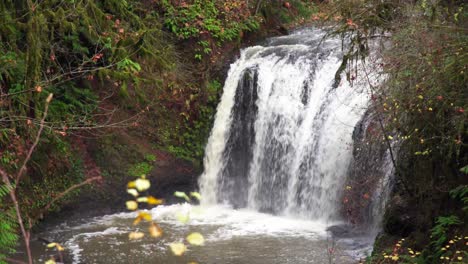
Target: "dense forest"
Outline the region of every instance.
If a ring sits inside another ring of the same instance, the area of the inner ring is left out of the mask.
[[[143,174],[162,183],[152,189],[171,202],[172,189],[189,192],[195,189],[197,177],[203,170],[202,159],[228,68],[242,48],[301,27],[322,27],[329,30],[327,37],[338,37],[351,45],[343,45],[344,58],[336,76],[337,82],[352,82],[359,72],[358,63],[369,59],[370,50],[376,39],[386,48],[379,56],[383,84],[373,88],[370,110],[376,117],[375,133],[362,144],[370,147],[390,149],[394,168],[395,182],[382,224],[382,231],[376,240],[373,252],[363,263],[464,263],[468,258],[468,156],[467,152],[468,64],[468,7],[464,1],[452,0],[447,1],[349,0],[340,1],[276,0],[185,0],[138,1],[134,0],[29,0],[21,1],[5,0],[0,3],[0,174],[0,263],[15,263],[12,256],[19,243],[27,247],[36,226],[45,219],[57,216],[67,209],[87,208],[91,211],[95,203],[106,204],[112,212],[124,208],[126,183]],[[348,197],[343,203],[343,211],[354,211],[348,217],[353,226],[366,224],[357,213],[366,205],[363,199],[371,186],[371,174],[347,182]]]

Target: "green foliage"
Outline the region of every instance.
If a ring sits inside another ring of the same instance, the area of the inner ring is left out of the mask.
[[[465,4],[449,5],[436,1],[423,1],[415,4],[398,1],[369,1],[345,1],[335,6],[341,13],[342,22],[336,32],[350,38],[350,46],[346,57],[349,65],[354,61],[367,58],[369,49],[369,40],[391,31],[391,45],[384,54],[383,72],[388,79],[383,86],[374,88],[373,92],[377,110],[383,114],[386,131],[397,134],[398,139],[414,153],[422,158],[463,159],[463,149],[466,145],[467,114],[465,110],[468,106],[466,85],[467,81],[466,67],[468,60],[466,45],[468,38],[463,32],[463,24],[468,17]],[[348,74],[355,70],[353,66],[348,66]],[[387,41],[386,36],[381,41]]]
[[[147,9],[138,1],[69,1],[49,0],[27,7],[26,2],[19,4],[12,1],[5,1],[0,4],[0,14],[2,21],[0,28],[0,86],[3,94],[10,95],[3,98],[0,113],[2,117],[8,116],[2,126],[27,129],[25,118],[34,119],[41,116],[43,109],[43,102],[49,93],[54,93],[54,98],[49,113],[55,123],[48,124],[52,128],[86,126],[90,124],[95,115],[99,92],[86,83],[97,77],[103,82],[112,81],[124,91],[130,88],[138,89],[144,80],[156,80],[158,75],[153,73],[171,69],[174,63],[172,46],[162,39],[163,34],[157,14]],[[145,69],[142,68],[138,60],[145,60]]]
[[[6,0],[0,2],[0,92],[2,96],[0,103],[0,166],[8,172],[16,172],[26,154],[27,149],[36,136],[44,110],[44,101],[51,92],[55,95],[50,105],[42,135],[17,192],[22,211],[26,217],[31,217],[33,223],[41,213],[40,209],[61,192],[84,179],[83,164],[78,158],[69,154],[78,151],[70,148],[67,142],[69,134],[81,134],[84,129],[107,126],[110,121],[118,121],[114,109],[121,108],[115,101],[107,104],[102,102],[121,92],[127,98],[136,98],[135,107],[142,107],[136,103],[145,102],[145,107],[152,99],[145,93],[161,82],[163,72],[172,70],[177,60],[174,48],[162,30],[162,24],[157,13],[149,7],[149,3],[132,0],[123,1],[119,0],[101,1],[91,0],[73,1],[48,0],[36,2]],[[79,191],[74,191],[65,197],[65,203],[75,196]],[[123,105],[129,109],[132,105],[128,101]]]
[[[441,216],[436,219],[434,227],[431,230],[431,237],[433,241],[431,244],[437,249],[441,248],[443,244],[447,241],[447,232],[451,226],[458,225],[462,224],[462,223],[458,217],[453,215],[449,215],[451,216]]]
[[[164,11],[163,15],[165,26],[180,39],[197,39],[198,48],[194,49],[196,50],[195,59],[201,60],[204,54],[210,54],[217,44],[227,41],[238,40],[242,35],[244,31],[252,31],[259,28],[259,18],[251,15],[246,2],[241,0],[231,1],[193,0],[175,3],[169,0],[163,0],[159,4]]]
[[[43,142],[33,154],[29,167],[31,171],[23,180],[16,191],[23,215],[30,217],[33,224],[44,214],[44,207],[48,205],[55,197],[73,185],[80,183],[85,180],[85,173],[82,159],[73,152],[74,151],[68,142],[64,141],[59,138],[52,137],[50,138],[44,138]],[[57,211],[61,205],[69,203],[80,194],[81,189],[75,189],[67,194],[56,203],[52,204],[50,211]],[[43,171],[45,167],[50,169],[47,171]]]
[[[54,100],[50,103],[50,112],[48,120],[62,123],[64,125],[89,126],[94,122],[92,117],[96,112],[99,99],[95,93],[88,87],[76,87],[74,83],[68,82],[58,86],[49,86],[50,91],[56,95]]]
[[[291,24],[295,22],[304,22],[307,20],[309,20],[312,15],[318,12],[317,6],[314,2],[310,1],[300,0],[292,0],[288,2],[291,8],[286,8],[283,6],[284,2],[280,1],[273,3],[264,0],[262,8],[267,18],[278,19],[280,23],[285,24]]]
[[[463,211],[468,211],[468,185],[461,185],[456,188],[450,191],[450,195],[453,199],[458,200],[460,200],[463,204]]]
[[[152,162],[153,164],[156,160],[156,156],[152,154],[146,154],[144,157],[145,161],[132,165],[128,170],[128,174],[133,177],[140,177],[143,175],[147,175],[152,171],[153,167]]]
[[[135,177],[139,177],[143,175],[148,175],[151,171],[153,168],[154,167],[150,164],[146,162],[142,162],[134,165],[129,168],[128,173],[131,176]]]
[[[185,118],[181,128],[178,128],[181,133],[172,133],[171,135],[176,138],[172,140],[179,143],[175,145],[171,143],[166,149],[177,157],[197,163],[202,160],[203,157],[205,144],[210,132],[216,108],[218,97],[222,88],[222,84],[215,80],[209,82],[205,88],[206,96],[206,102],[202,103],[195,108],[192,113],[187,113],[186,117],[195,116],[196,119]],[[194,96],[191,100],[201,100]]]
[[[10,254],[15,252],[16,244],[18,240],[18,235],[16,232],[17,228],[17,224],[13,208],[4,207],[3,203],[0,207],[0,260],[0,264],[6,264],[5,258]],[[6,196],[9,194],[10,190],[6,185],[0,185],[0,201],[4,201]]]
[[[468,174],[468,165],[465,166],[460,169],[460,173],[461,172],[465,174]]]
[[[200,0],[186,1],[182,4],[175,4],[171,1],[163,0],[161,4],[165,12],[164,17],[166,26],[181,39],[198,38],[204,34],[208,34],[220,41],[233,40],[237,38],[242,31],[248,31],[257,29],[259,25],[256,19],[250,15],[249,10],[244,1],[224,1]]]

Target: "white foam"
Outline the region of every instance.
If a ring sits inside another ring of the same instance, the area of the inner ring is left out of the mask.
[[[83,250],[79,245],[79,240],[82,239],[86,242],[87,241],[91,238],[106,236],[111,235],[127,233],[129,231],[120,230],[116,227],[111,227],[101,231],[93,232],[81,233],[72,237],[72,238],[65,242],[65,247],[69,250],[72,257],[73,264],[77,264],[81,263],[81,253]],[[98,221],[99,223],[99,220],[95,220]]]

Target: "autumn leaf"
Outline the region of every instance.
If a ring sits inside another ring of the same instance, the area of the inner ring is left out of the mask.
[[[127,188],[131,189],[129,188],[135,188],[136,187],[135,182],[136,181],[130,181],[129,183],[128,181]]]
[[[51,243],[47,244],[48,249],[49,248],[52,248],[56,246],[58,244],[56,243]]]
[[[197,192],[190,192],[190,196],[196,198],[199,202],[201,199],[201,195]]]
[[[204,238],[200,233],[196,232],[192,233],[186,237],[187,241],[192,245],[200,246],[204,245]]]
[[[145,234],[141,232],[133,232],[129,233],[129,239],[132,240],[137,240],[143,238]]]
[[[179,256],[183,255],[187,248],[185,244],[181,243],[172,243],[169,245],[171,250],[175,256]]]
[[[139,197],[138,199],[137,197],[137,202],[142,203],[143,202],[147,202],[148,201],[148,197]]]
[[[64,248],[59,244],[54,242],[52,243],[47,244],[48,249],[49,248],[53,248],[54,247],[59,251],[64,251]]]
[[[152,237],[157,238],[161,236],[162,236],[163,232],[161,228],[160,229],[159,225],[153,222],[154,223],[151,223],[149,228],[149,232]]]
[[[135,189],[127,189],[127,193],[131,194],[132,196],[137,197],[139,194],[137,190]]]
[[[133,223],[133,225],[136,225],[143,220],[150,221],[152,220],[152,218],[151,214],[150,214],[146,212],[139,212],[138,216],[135,219]]]
[[[164,200],[162,199],[158,199],[152,196],[149,196],[148,199],[147,203],[151,205],[159,205],[164,203]]]
[[[149,189],[150,185],[150,181],[146,179],[142,178],[138,178],[140,179],[135,180],[135,186],[138,191],[141,192],[146,190]]]
[[[138,207],[138,203],[134,201],[127,201],[126,204],[128,210],[132,210],[132,211],[137,209]]]
[[[174,194],[175,197],[176,195],[176,197],[185,199],[188,202],[190,202],[190,199],[185,192],[176,191]]]

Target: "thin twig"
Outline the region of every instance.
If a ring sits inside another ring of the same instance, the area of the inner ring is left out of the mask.
[[[102,180],[102,178],[101,176],[97,176],[88,179],[78,184],[76,184],[68,188],[68,189],[61,193],[57,196],[50,202],[44,207],[43,211],[48,211],[48,210],[56,201],[60,199],[73,190],[90,183],[94,181]]]
[[[4,259],[10,263],[27,264],[26,262],[22,261],[9,258],[6,258]]]
[[[3,181],[7,186],[10,190],[9,194],[14,205],[17,218],[20,228],[25,244],[26,251],[28,256],[28,263],[31,264],[33,263],[31,251],[30,246],[30,232],[25,228],[18,201],[16,194],[16,188],[19,184],[20,178],[26,169],[26,166],[30,159],[32,154],[38,143],[41,135],[44,128],[45,121],[47,114],[49,105],[54,94],[50,93],[46,100],[45,109],[36,138],[34,143],[29,150],[27,157],[26,157],[20,170],[17,175],[14,183],[15,188],[11,183],[9,176],[5,171],[0,168],[0,172]]]
[[[16,177],[16,183],[17,185],[20,179],[20,178],[24,173],[26,169],[26,166],[29,161],[34,150],[39,142],[40,138],[41,135],[45,125],[45,119],[46,119],[49,106],[51,99],[52,101],[53,94],[51,93],[46,100],[45,109],[43,115],[43,116],[40,122],[40,126],[34,142],[29,151],[23,163],[23,164]]]

